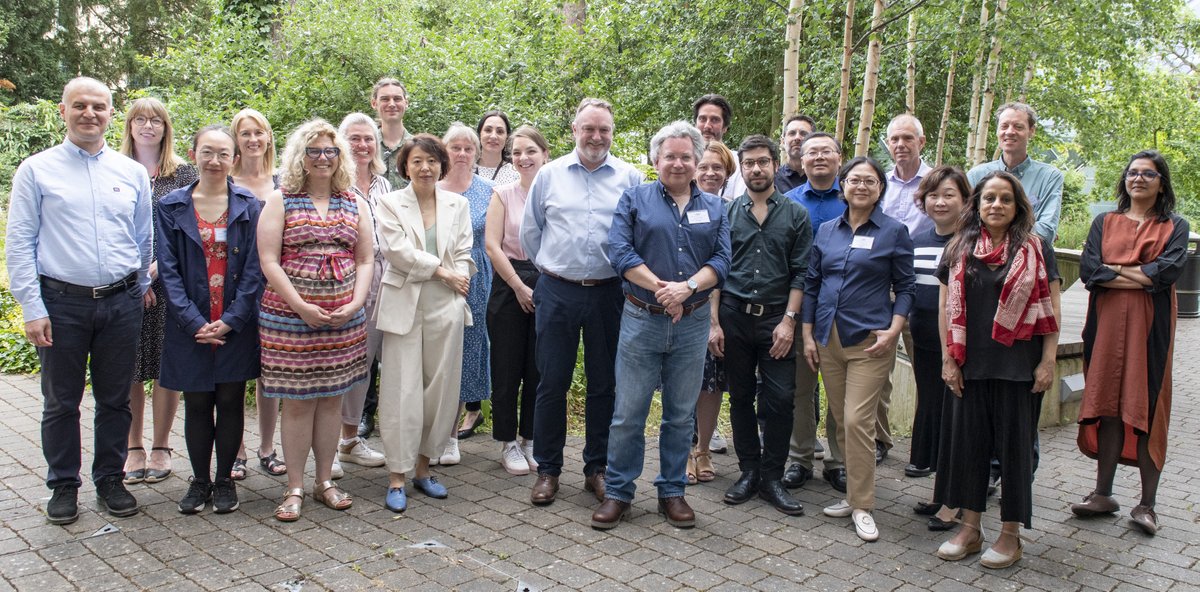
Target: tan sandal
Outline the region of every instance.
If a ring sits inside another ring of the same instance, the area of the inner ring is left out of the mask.
[[[302,488],[292,488],[285,491],[285,495],[282,503],[274,510],[274,517],[281,522],[294,522],[300,519],[301,515],[301,510],[305,493]],[[290,504],[286,503],[288,499],[293,497],[299,498],[300,501]]]
[[[717,477],[717,473],[713,464],[710,451],[697,451],[694,456],[697,479],[701,482],[711,482]]]
[[[686,477],[688,485],[694,485],[698,483],[696,465],[696,459],[694,454],[689,454],[686,466]]]
[[[331,509],[340,511],[345,510],[351,507],[353,503],[351,496],[339,488],[331,481],[325,481],[314,485],[313,493],[313,497],[323,504]]]

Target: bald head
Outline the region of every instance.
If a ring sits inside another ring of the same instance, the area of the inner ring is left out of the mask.
[[[103,94],[108,97],[108,102],[111,107],[112,103],[112,94],[110,89],[101,82],[91,77],[81,76],[70,80],[63,89],[62,98],[61,102],[64,104],[70,104],[69,99],[73,93],[85,90],[97,94]]]
[[[91,153],[97,153],[104,145],[104,136],[113,115],[112,94],[108,87],[93,78],[81,77],[72,80],[64,87],[63,102],[59,104],[59,112],[66,124],[68,139],[77,146]]]

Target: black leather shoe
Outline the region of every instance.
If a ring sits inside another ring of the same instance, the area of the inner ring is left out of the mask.
[[[121,476],[110,476],[102,478],[96,482],[96,491],[98,504],[110,514],[117,517],[127,517],[136,514],[139,510],[136,498],[125,488]]]
[[[476,419],[465,429],[460,429],[457,433],[457,438],[460,440],[469,438],[475,434],[477,428],[483,424],[484,420],[482,413],[482,411],[477,411]]]
[[[46,506],[46,515],[49,523],[59,525],[73,524],[78,518],[78,486],[70,484],[55,487],[51,498]]]
[[[841,493],[846,493],[846,487],[847,480],[845,468],[837,468],[835,469],[827,469],[823,471],[823,477],[835,490]]]
[[[927,528],[928,526],[928,530],[936,532],[949,530],[955,527],[959,523],[956,520],[946,521],[941,520],[937,515],[929,516]]]
[[[744,471],[739,479],[727,490],[724,496],[724,502],[728,504],[735,505],[743,503],[749,500],[758,492],[760,480],[760,475],[757,469]]]
[[[375,430],[375,419],[373,415],[364,414],[360,422],[357,433],[358,437],[365,439],[369,438]]]
[[[877,440],[875,443],[875,460],[877,466],[881,464],[888,456],[888,448],[881,442]]]
[[[904,472],[907,477],[916,478],[925,477],[935,472],[932,467],[918,467],[912,464],[908,464],[905,469]]]
[[[812,478],[813,473],[810,469],[806,469],[798,463],[792,463],[785,472],[781,481],[784,486],[788,489],[794,489],[799,488],[806,484]]]
[[[760,487],[759,496],[773,506],[782,513],[793,516],[799,516],[804,514],[804,509],[801,503],[794,499],[780,481],[770,480],[761,482]]]
[[[920,501],[913,507],[913,513],[920,515],[930,516],[935,514],[941,509],[941,504],[931,503]]]

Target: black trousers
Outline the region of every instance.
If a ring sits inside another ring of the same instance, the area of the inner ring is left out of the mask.
[[[969,380],[964,383],[963,396],[949,398],[951,424],[946,432],[947,440],[939,455],[938,478],[944,484],[944,504],[982,513],[986,508],[990,461],[994,457],[1000,460],[1003,491],[1001,502],[1001,521],[1018,522],[1031,529],[1034,455],[1033,445],[1043,393],[1031,393],[1032,382],[1017,382],[1001,380]]]
[[[194,477],[198,481],[209,481],[214,448],[216,452],[216,479],[229,478],[242,438],[244,419],[245,381],[217,384],[215,391],[183,393],[185,412],[184,430],[186,443]]]
[[[81,453],[80,406],[85,387],[86,371],[90,369],[93,396],[95,400],[93,480],[113,476],[122,476],[131,421],[129,397],[142,321],[142,298],[137,287],[100,299],[53,290],[43,285],[42,295],[51,323],[53,346],[37,348],[41,366],[41,386],[44,402],[41,430],[43,451],[48,465],[47,486],[53,488],[62,485],[80,485]]]
[[[794,407],[796,360],[794,348],[789,347],[787,355],[781,359],[773,359],[769,353],[772,343],[772,333],[783,317],[783,311],[757,317],[743,312],[732,305],[721,304],[719,318],[725,337],[725,367],[730,396],[730,418],[733,431],[733,441],[741,471],[759,469],[762,480],[778,480],[782,477],[791,439]],[[760,446],[758,429],[761,421],[762,439]],[[756,389],[756,371],[762,385]]]
[[[492,401],[493,439],[502,442],[515,441],[518,435],[526,440],[533,439],[533,421],[539,378],[536,361],[536,338],[535,315],[522,309],[513,290],[498,274],[494,274],[491,293],[487,305],[487,328],[491,346],[490,369],[492,389]],[[532,262],[509,259],[522,283],[531,288],[535,287],[540,275]]]
[[[371,366],[368,385],[368,389],[365,396],[363,415],[364,420],[368,418],[374,418],[378,409],[378,383],[380,368],[378,357]]]
[[[917,391],[917,405],[914,417],[909,463],[919,468],[937,468],[938,452],[941,435],[943,399],[946,393],[946,386],[941,377],[941,355],[939,350],[924,349],[918,346],[914,348],[911,356]]]

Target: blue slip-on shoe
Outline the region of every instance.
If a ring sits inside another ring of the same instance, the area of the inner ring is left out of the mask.
[[[407,504],[407,497],[403,487],[397,488],[388,488],[385,499],[385,507],[392,512],[402,512],[406,510]]]
[[[438,499],[444,499],[448,497],[448,492],[445,486],[439,483],[434,475],[427,478],[416,478],[412,479],[412,483],[415,488],[430,497]]]

